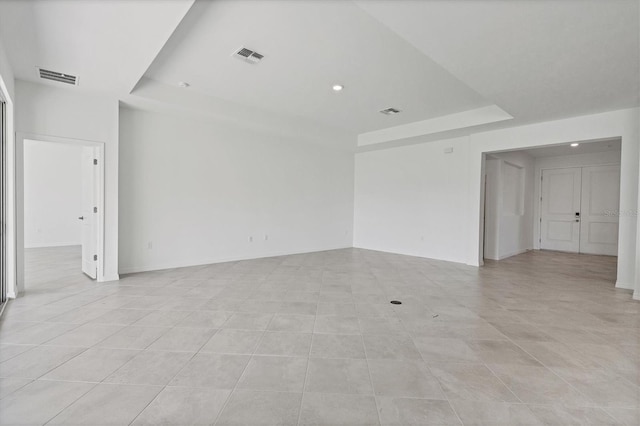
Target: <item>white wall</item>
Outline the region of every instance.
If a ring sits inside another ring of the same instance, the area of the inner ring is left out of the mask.
[[[61,89],[46,85],[16,80],[16,96],[19,101],[16,105],[16,129],[18,136],[16,143],[16,185],[18,192],[16,196],[17,239],[18,259],[17,270],[19,274],[24,269],[21,251],[24,243],[22,216],[24,212],[22,188],[23,182],[23,139],[49,140],[58,138],[66,140],[90,141],[104,145],[104,177],[105,183],[104,206],[104,241],[98,249],[98,255],[102,261],[98,269],[98,281],[118,280],[118,112],[119,104],[116,99],[103,96],[78,93],[72,89]],[[18,292],[23,288],[23,277],[18,275]]]
[[[468,205],[468,181],[466,169],[468,162],[468,137],[447,140],[378,151],[365,152],[356,154],[355,169],[354,246],[357,247],[459,262],[465,262],[466,244],[465,228]],[[453,148],[453,153],[444,153],[444,148]]]
[[[631,211],[638,208],[638,161],[640,138],[640,116],[638,108],[634,108],[591,115],[473,134],[469,137],[470,149],[468,169],[470,203],[468,229],[468,264],[479,265],[481,258],[481,240],[475,237],[481,234],[482,217],[480,208],[482,197],[482,156],[484,152],[503,151],[549,145],[562,144],[575,141],[586,141],[621,137],[621,190],[620,209]],[[637,218],[634,216],[620,217],[618,251],[617,288],[635,289],[636,226]]]
[[[533,248],[534,205],[534,159],[525,152],[515,152],[492,154],[493,160],[486,160],[485,171],[487,175],[487,191],[485,212],[490,216],[485,218],[485,248],[484,257],[488,259],[500,260],[526,251]],[[515,173],[519,175],[516,180],[510,173]],[[518,204],[517,208],[513,206],[514,202]]]
[[[621,151],[616,151],[570,155],[553,157],[540,157],[535,159],[535,185],[534,192],[536,201],[541,198],[541,177],[543,169],[552,169],[574,167],[580,167],[602,165],[621,165]],[[536,204],[534,222],[534,249],[540,249],[540,216],[541,214],[539,202]]]
[[[7,157],[6,168],[6,224],[6,265],[7,297],[14,298],[19,294],[17,272],[18,254],[17,250],[16,217],[15,169],[15,158],[16,154],[15,145],[15,83],[13,71],[8,59],[2,40],[0,40],[0,95],[6,103],[6,153]]]
[[[54,143],[26,140],[24,146],[24,248],[81,245],[81,223],[78,219],[82,212],[82,181],[81,164],[82,146]]]
[[[120,273],[218,262],[223,261],[348,247],[352,246],[353,206],[353,153],[317,146],[301,140],[290,140],[250,130],[238,125],[212,121],[206,122],[181,116],[121,108],[120,115]]]
[[[358,247],[450,260],[475,265],[481,262],[483,216],[482,218],[483,155],[487,152],[505,151],[572,142],[620,137],[622,142],[621,183],[621,210],[634,210],[638,208],[639,109],[629,109],[474,134],[467,137],[360,153],[356,153],[355,224],[354,244]],[[617,287],[633,289],[635,285],[636,241],[636,225],[637,217],[620,217],[620,230]],[[447,146],[455,146],[454,154],[444,154],[442,150]]]

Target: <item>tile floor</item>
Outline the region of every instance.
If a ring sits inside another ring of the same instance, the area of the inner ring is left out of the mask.
[[[522,425],[640,425],[640,303],[631,300],[630,292],[615,289],[615,258],[535,251],[477,268],[439,261],[353,249],[202,266],[124,276],[118,283],[94,284],[79,273],[79,248],[29,250],[27,254],[27,296],[11,302],[0,324],[0,424],[128,425],[161,424],[273,425]],[[392,299],[402,300],[402,305],[390,305]]]

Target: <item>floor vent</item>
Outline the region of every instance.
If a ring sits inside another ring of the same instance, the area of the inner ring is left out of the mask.
[[[244,47],[243,47],[234,52],[233,56],[237,58],[253,64],[260,62],[265,56],[254,51]]]
[[[77,85],[77,77],[72,75],[62,73],[41,68],[38,68],[39,77],[43,79],[55,81],[73,85]]]
[[[387,115],[392,115],[397,114],[401,111],[395,108],[387,108],[380,111],[380,113]]]

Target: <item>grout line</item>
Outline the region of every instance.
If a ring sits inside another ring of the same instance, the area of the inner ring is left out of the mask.
[[[304,380],[302,390],[300,397],[300,403],[298,417],[297,421],[297,425],[299,425],[301,420],[303,406],[305,391],[306,393],[306,386],[308,377],[311,358],[311,353],[313,345],[314,337],[313,339],[317,319],[317,315],[319,304],[319,299],[316,303],[316,315],[314,315],[314,323],[312,329],[310,342],[308,354],[307,358],[307,362]]]

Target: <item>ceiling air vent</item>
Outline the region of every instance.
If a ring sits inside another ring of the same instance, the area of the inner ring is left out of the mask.
[[[39,77],[43,79],[55,81],[73,85],[77,85],[77,77],[72,75],[62,73],[45,69],[38,67]]]
[[[387,108],[380,111],[380,113],[387,115],[392,115],[397,114],[401,111],[395,108]]]
[[[263,59],[264,55],[261,54],[249,49],[242,47],[233,54],[236,58],[241,59],[247,62],[252,63],[258,63]]]

